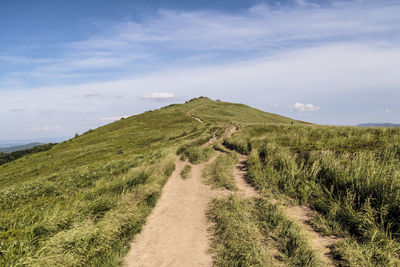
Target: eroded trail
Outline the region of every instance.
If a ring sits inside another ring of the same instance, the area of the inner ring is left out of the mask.
[[[185,180],[180,177],[180,173],[185,164],[177,158],[175,170],[164,187],[161,196],[143,228],[142,232],[136,236],[131,245],[131,249],[125,260],[126,266],[212,266],[213,261],[212,256],[208,251],[210,245],[208,229],[211,225],[206,216],[207,204],[216,196],[209,186],[202,183],[201,172],[205,164],[196,165],[192,165],[192,170],[189,178]],[[208,161],[210,162],[216,158],[214,157]]]
[[[305,206],[294,206],[287,209],[286,212],[289,217],[297,222],[308,236],[310,241],[312,248],[318,252],[324,266],[335,266],[335,265],[331,258],[329,254],[331,253],[331,247],[340,239],[336,237],[322,236],[314,230],[314,229],[309,223],[313,216],[313,211],[309,208]]]
[[[238,192],[241,197],[248,198],[257,196],[257,193],[253,186],[248,183],[246,179],[247,172],[246,163],[248,159],[249,158],[245,155],[239,154],[239,160],[235,167],[234,171],[234,175],[236,186],[237,186],[239,191]]]

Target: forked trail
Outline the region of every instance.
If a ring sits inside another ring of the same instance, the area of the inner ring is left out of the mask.
[[[213,266],[213,256],[209,252],[211,238],[208,230],[211,225],[207,218],[206,214],[210,201],[215,198],[232,193],[226,190],[215,190],[203,182],[202,173],[204,166],[214,161],[218,154],[205,163],[192,166],[189,179],[182,179],[180,174],[185,165],[189,163],[176,159],[176,168],[164,187],[161,196],[145,224],[141,233],[137,235],[131,244],[131,249],[125,259],[125,266],[158,266]],[[300,225],[309,237],[312,246],[321,256],[324,266],[332,266],[333,262],[328,255],[330,251],[329,247],[336,241],[332,238],[320,236],[307,222],[311,217],[312,211],[304,207],[296,206],[285,210],[289,217]],[[239,162],[235,165],[234,177],[239,196],[245,198],[257,197],[258,193],[246,180],[247,171],[246,166],[247,156],[239,154]],[[217,140],[215,135],[206,145]],[[232,134],[236,130],[229,130],[228,135]]]

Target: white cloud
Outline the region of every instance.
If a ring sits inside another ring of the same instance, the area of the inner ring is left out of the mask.
[[[277,109],[279,106],[280,105],[274,104],[269,106],[272,108]]]
[[[0,58],[0,61],[12,62],[11,67],[20,62],[26,72],[5,73],[0,80],[0,121],[3,127],[17,129],[16,134],[23,136],[23,130],[37,128],[37,135],[53,126],[35,127],[39,125],[63,125],[63,133],[72,134],[77,131],[98,126],[100,121],[105,122],[120,118],[106,113],[112,110],[114,114],[130,114],[160,107],[160,100],[178,101],[201,95],[249,104],[263,109],[266,103],[277,103],[284,108],[301,99],[323,106],[324,112],[309,112],[306,118],[318,123],[330,122],[325,116],[330,116],[343,124],[361,120],[362,116],[382,114],[383,107],[396,105],[395,100],[400,99],[400,76],[397,72],[400,68],[400,3],[395,1],[334,1],[332,5],[313,8],[300,0],[297,7],[271,8],[265,5],[256,6],[246,11],[227,14],[216,11],[185,11],[163,10],[144,18],[139,22],[115,22],[83,41],[61,45],[60,57],[27,59],[10,56]],[[400,116],[397,109],[383,115],[394,121]],[[17,105],[33,112],[20,113],[11,111]],[[316,106],[299,103],[305,106],[293,110],[316,110]],[[51,117],[35,111],[48,109],[56,111]],[[305,113],[292,113],[281,110],[286,116],[301,116]],[[378,106],[364,104],[363,112],[357,112],[363,103],[377,103]],[[163,91],[172,87],[174,94]],[[135,101],[141,98],[156,101]],[[357,105],[348,102],[357,98]],[[8,137],[0,131],[0,138]],[[14,91],[8,88],[20,88]]]
[[[63,128],[63,127],[59,125],[56,125],[52,126],[44,126],[31,128],[31,130],[36,131],[48,131],[59,130]]]
[[[158,92],[156,92],[151,94],[142,96],[142,99],[147,99],[160,100],[169,99],[174,97],[174,94],[172,93]]]
[[[266,5],[258,5],[238,13],[232,14],[215,11],[181,11],[160,9],[157,13],[145,17],[141,22],[127,21],[111,23],[95,35],[88,36],[86,40],[64,44],[57,58],[26,59],[15,56],[0,56],[0,60],[11,60],[15,62],[30,62],[23,69],[32,69],[25,72],[14,72],[0,80],[0,85],[6,87],[16,76],[19,82],[29,79],[37,79],[42,85],[44,81],[56,83],[65,82],[77,83],[131,76],[132,73],[141,74],[171,67],[201,65],[205,63],[232,62],[266,56],[274,56],[281,51],[292,51],[303,48],[342,42],[349,43],[360,43],[366,45],[379,43],[386,44],[399,43],[399,33],[398,22],[400,18],[400,4],[393,1],[333,1],[333,5],[317,6],[305,0],[294,0],[298,5],[294,7],[271,8]]]
[[[294,105],[290,106],[290,110],[292,111],[309,112],[316,111],[320,109],[319,107],[312,104],[303,104],[305,103],[296,102]]]
[[[124,115],[126,116],[122,116],[106,117],[101,117],[100,120],[104,122],[111,122],[119,120],[122,118],[126,118],[132,115]]]
[[[384,110],[384,111],[388,113],[389,112],[391,112],[391,109],[387,108]]]

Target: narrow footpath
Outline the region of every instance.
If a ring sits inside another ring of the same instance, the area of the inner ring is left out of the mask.
[[[125,260],[126,266],[194,266],[212,266],[213,261],[212,256],[208,251],[210,246],[210,237],[208,231],[210,224],[206,216],[206,212],[209,202],[216,196],[210,186],[203,184],[201,175],[202,169],[206,165],[216,159],[213,157],[206,164],[193,165],[189,178],[185,179],[181,178],[180,174],[186,163],[177,158],[176,161],[176,168],[164,187],[161,196],[151,214],[149,215],[141,233],[137,235],[131,245],[131,249]]]

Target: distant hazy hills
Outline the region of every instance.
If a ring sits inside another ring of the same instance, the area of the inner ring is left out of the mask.
[[[359,124],[356,126],[363,127],[400,127],[400,124],[384,123],[365,123],[363,124]]]
[[[33,143],[26,144],[24,145],[20,145],[5,147],[0,147],[0,152],[3,153],[10,153],[16,151],[32,148],[36,146],[40,145],[43,143],[35,142]]]

